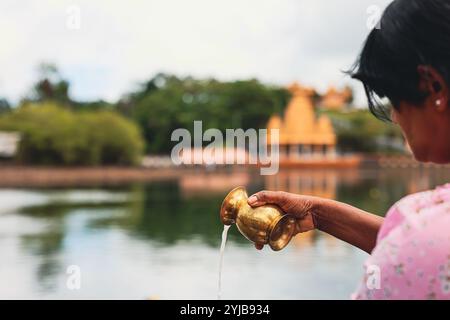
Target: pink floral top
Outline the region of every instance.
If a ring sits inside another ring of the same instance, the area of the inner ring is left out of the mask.
[[[450,299],[450,183],[435,189],[407,196],[391,207],[379,232],[377,239],[377,244],[369,258],[364,265],[365,275],[356,292],[352,295],[352,299]]]

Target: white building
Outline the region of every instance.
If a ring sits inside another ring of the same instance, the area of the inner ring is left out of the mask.
[[[17,152],[20,140],[20,135],[19,133],[11,132],[4,132],[0,131],[0,157],[5,158],[11,158],[15,156]]]

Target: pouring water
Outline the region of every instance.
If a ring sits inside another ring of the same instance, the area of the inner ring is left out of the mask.
[[[218,288],[218,300],[222,299],[221,298],[221,280],[222,274],[223,258],[225,247],[227,239],[227,234],[230,227],[230,225],[224,225],[224,229],[222,233],[222,239],[220,249],[219,271]]]

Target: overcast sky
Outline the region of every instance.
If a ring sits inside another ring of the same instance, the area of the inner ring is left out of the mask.
[[[55,63],[71,84],[71,96],[80,100],[97,99],[115,100],[158,72],[164,72],[201,77],[214,77],[225,80],[249,78],[255,77],[267,83],[286,85],[295,80],[323,91],[328,85],[342,86],[350,83],[357,91],[357,101],[361,104],[364,100],[358,83],[346,78],[340,71],[351,66],[369,30],[367,24],[375,13],[368,13],[368,8],[374,5],[382,9],[391,1],[385,0],[131,0],[126,1],[104,0],[1,0],[0,8],[0,96],[15,102],[29,91],[37,76],[37,66],[42,62]]]

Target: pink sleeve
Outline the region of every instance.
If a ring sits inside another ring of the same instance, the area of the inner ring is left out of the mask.
[[[390,231],[400,224],[404,219],[403,215],[401,213],[398,209],[396,205],[395,205],[390,208],[390,209],[386,215],[385,220],[377,235],[377,243],[379,243],[385,236],[389,234]]]
[[[365,271],[365,276],[353,297],[355,299],[450,299],[450,205],[447,210],[439,210],[432,208],[424,215],[419,215],[414,212],[409,216],[405,216],[399,225],[395,223],[401,216],[395,208],[390,214],[390,218],[394,219],[391,225],[390,222],[380,230],[379,241],[371,256],[364,265]]]

